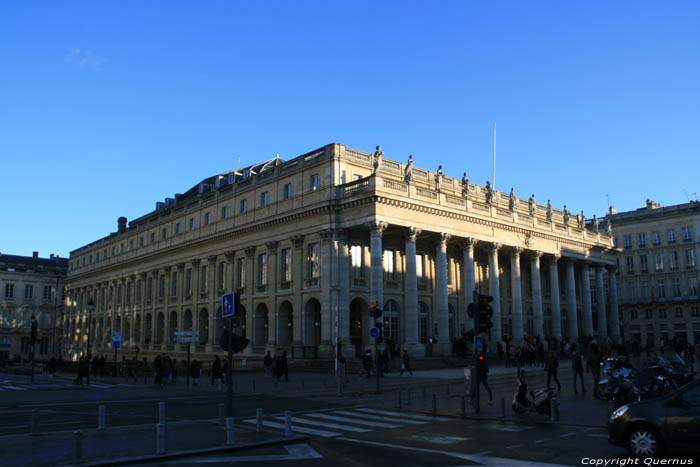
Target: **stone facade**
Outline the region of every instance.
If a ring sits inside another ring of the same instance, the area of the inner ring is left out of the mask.
[[[526,334],[576,337],[594,332],[587,270],[598,271],[607,278],[607,269],[615,266],[618,253],[610,236],[564,221],[563,211],[535,203],[531,215],[528,200],[516,197],[511,210],[509,194],[494,191],[489,201],[484,187],[442,175],[436,187],[436,173],[414,166],[406,178],[406,165],[383,157],[377,164],[374,155],[338,144],[331,144],[287,162],[277,159],[207,179],[184,194],[157,204],[157,210],[128,223],[121,217],[117,232],[71,252],[68,285],[71,330],[74,322],[84,323],[88,298],[95,299],[91,338],[97,352],[108,349],[110,331],[121,330],[126,353],[138,345],[147,355],[163,351],[178,353],[186,348],[171,341],[174,330],[199,330],[200,343],[195,350],[200,353],[218,352],[217,335],[222,328],[220,296],[229,291],[241,292],[242,314],[238,331],[253,340],[243,355],[262,355],[265,350],[288,350],[296,358],[331,357],[337,335],[343,343],[343,353],[352,358],[370,343],[368,303],[373,299],[384,307],[385,337],[420,357],[430,336],[436,339],[433,356],[451,352],[451,340],[473,326],[465,312],[474,290],[493,295],[495,313],[491,339],[494,343],[507,334],[520,341]],[[613,337],[618,336],[615,287],[604,299],[610,312],[594,325]],[[75,358],[84,349],[86,335],[75,333],[69,357]]]
[[[664,207],[648,199],[646,207],[612,215],[615,240],[622,249],[617,281],[619,291],[623,330],[626,339],[636,339],[644,349],[648,345],[658,349],[664,339],[667,343],[676,335],[680,335],[688,342],[700,340],[700,302],[698,298],[698,283],[700,268],[698,261],[700,253],[700,201]]]
[[[64,282],[68,267],[68,259],[60,258],[53,255],[49,258],[39,258],[36,252],[32,257],[9,255],[0,255],[0,321],[0,360],[17,359],[28,360],[30,356],[30,324],[32,314],[36,317],[38,325],[38,339],[35,356],[36,360],[43,360],[61,354],[62,324],[65,320],[64,315]]]

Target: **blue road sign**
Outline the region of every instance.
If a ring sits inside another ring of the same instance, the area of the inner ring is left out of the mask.
[[[118,341],[114,341],[113,344],[113,348],[115,349],[119,349],[120,347],[120,342]]]
[[[476,336],[475,339],[475,346],[478,351],[483,350],[483,341],[482,337],[478,336]]]
[[[234,293],[229,293],[222,295],[222,317],[232,317],[234,314]]]
[[[375,339],[379,337],[380,332],[378,328],[374,327],[373,327],[369,330],[369,334],[371,338]]]

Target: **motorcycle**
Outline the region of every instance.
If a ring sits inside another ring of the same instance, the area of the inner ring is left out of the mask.
[[[536,391],[530,391],[528,394],[528,386],[524,378],[520,378],[517,390],[512,399],[512,409],[517,414],[524,414],[530,412],[545,414],[551,417],[551,411],[553,407],[558,414],[559,401],[556,396],[556,392],[551,388],[543,388]]]

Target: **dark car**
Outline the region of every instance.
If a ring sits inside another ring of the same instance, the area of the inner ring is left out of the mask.
[[[607,425],[610,443],[627,447],[632,454],[638,457],[657,457],[664,453],[671,455],[682,452],[697,452],[700,441],[700,379],[696,379],[672,393],[658,398],[621,406],[610,415]]]

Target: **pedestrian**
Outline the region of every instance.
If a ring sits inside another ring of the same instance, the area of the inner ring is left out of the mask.
[[[192,379],[192,384],[194,385],[198,385],[199,383],[199,379],[201,375],[201,364],[198,360],[194,360],[191,362],[190,369],[190,375]]]
[[[382,375],[387,375],[389,372],[389,367],[390,359],[388,347],[385,347],[381,355],[382,371]]]
[[[559,363],[555,351],[549,351],[547,360],[545,365],[545,369],[547,373],[547,387],[550,387],[550,384],[552,377],[557,384],[558,388],[558,392],[561,392],[561,386],[560,382],[557,376]]]
[[[492,391],[489,384],[488,377],[489,367],[483,352],[479,352],[477,362],[477,372],[480,384],[483,384],[489,395],[489,399],[488,403],[490,406],[493,405],[493,398]]]
[[[498,358],[499,360],[503,360],[504,352],[503,344],[499,341],[497,343],[497,348]]]
[[[339,375],[338,375],[341,386],[345,384],[350,382],[347,373],[347,363],[345,357],[340,352],[338,355],[338,369]]]
[[[154,373],[154,384],[160,387],[162,378],[161,367],[161,356],[159,353],[155,358],[153,363]]]
[[[178,364],[176,359],[173,359],[172,364],[172,372],[171,370],[172,378],[172,382],[175,383],[176,381],[178,368]]]
[[[408,371],[411,377],[412,376],[413,376],[411,367],[410,366],[410,359],[408,354],[406,350],[404,348],[403,352],[401,369],[400,374],[401,377],[403,375],[404,371]]]
[[[280,374],[280,379],[283,374],[285,378],[285,382],[288,382],[289,378],[288,377],[288,370],[287,353],[285,350],[280,358],[279,365],[280,368],[278,370]]]
[[[578,395],[577,384],[577,378],[580,378],[581,384],[582,392],[586,392],[583,375],[584,367],[583,361],[583,357],[579,351],[578,347],[574,347],[572,358],[573,380],[575,395]]]
[[[212,364],[211,371],[211,386],[214,386],[215,382],[215,380],[219,379],[221,376],[221,363],[219,358],[218,355],[215,355],[215,358]]]
[[[372,362],[372,354],[370,349],[367,349],[364,354],[362,358],[363,370],[363,374],[367,377],[365,378],[370,378],[371,374]]]
[[[268,350],[264,357],[263,361],[265,372],[265,376],[267,377],[271,377],[272,375],[272,358],[270,350]]]
[[[587,372],[591,373],[593,380],[593,384],[594,392],[600,378],[600,371],[602,359],[597,343],[591,343],[590,348],[589,356],[587,360],[586,367]]]
[[[88,375],[87,374],[87,359],[85,356],[81,356],[78,363],[78,367],[76,380],[74,381],[76,385],[77,384],[82,385],[83,383],[83,378]]]

